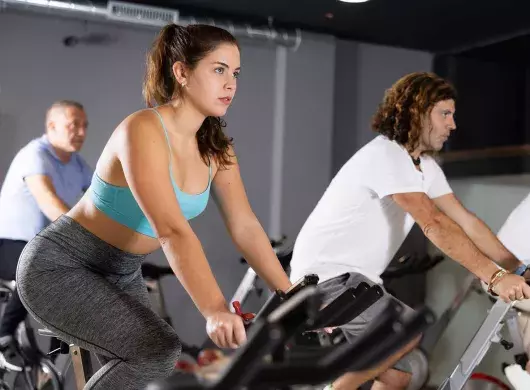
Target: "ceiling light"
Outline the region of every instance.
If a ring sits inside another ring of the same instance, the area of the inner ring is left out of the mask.
[[[369,1],[367,0],[339,0],[339,1],[347,3],[361,3]]]

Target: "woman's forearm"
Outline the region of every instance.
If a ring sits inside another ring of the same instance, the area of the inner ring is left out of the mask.
[[[177,233],[173,233],[166,238],[161,238],[160,241],[163,250],[173,271],[195,304],[198,309],[205,318],[213,313],[221,311],[229,311],[226,301],[212,272],[198,238],[192,233],[181,234]]]
[[[248,263],[256,273],[267,285],[272,290],[278,290],[285,291],[292,285],[289,279],[272,248],[268,237],[257,219],[237,228],[239,229],[232,232],[232,237],[236,245]]]

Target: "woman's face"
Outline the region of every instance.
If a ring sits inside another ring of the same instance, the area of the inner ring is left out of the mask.
[[[200,112],[206,116],[224,116],[234,97],[236,90],[237,80],[240,70],[240,53],[238,47],[232,44],[221,44],[217,48],[202,59],[197,65],[186,80],[186,84],[183,90],[185,98],[195,106]]]

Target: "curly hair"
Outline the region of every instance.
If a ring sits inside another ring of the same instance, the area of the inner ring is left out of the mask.
[[[456,100],[456,90],[449,82],[431,72],[416,72],[404,76],[394,83],[391,88],[386,91],[383,100],[380,104],[372,120],[372,130],[386,136],[389,140],[394,140],[405,147],[410,153],[419,145],[423,118],[430,114],[435,104],[445,100]]]

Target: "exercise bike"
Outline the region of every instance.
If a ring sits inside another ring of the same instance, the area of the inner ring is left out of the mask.
[[[0,390],[35,390],[39,389],[54,390],[63,390],[63,377],[57,368],[47,356],[41,352],[36,342],[29,318],[28,318],[17,327],[15,341],[16,363],[8,362],[2,354],[0,354]],[[13,294],[15,287],[15,282],[0,280],[0,303],[2,310]],[[39,382],[39,375],[44,375],[48,378],[43,388]]]
[[[148,390],[201,389],[256,389],[269,390],[288,389],[292,386],[317,386],[321,389],[323,385],[349,371],[363,371],[378,365],[415,337],[433,322],[434,316],[428,309],[420,310],[408,319],[401,317],[403,307],[396,302],[391,301],[381,315],[371,323],[365,334],[355,343],[346,343],[327,349],[326,348],[294,350],[290,342],[298,333],[317,328],[321,325],[330,326],[339,324],[343,321],[348,322],[352,316],[358,315],[358,309],[366,306],[365,299],[372,297],[368,292],[372,292],[376,295],[381,286],[373,286],[362,292],[357,291],[359,287],[350,289],[323,309],[322,299],[315,285],[318,280],[314,275],[307,275],[286,292],[274,292],[253,321],[248,333],[248,342],[229,357],[221,358],[212,364],[189,373],[177,372],[169,378],[152,383],[148,386]]]
[[[149,263],[144,263],[142,266],[142,275],[146,284],[148,294],[152,309],[164,320],[171,325],[171,320],[166,310],[163,290],[161,287],[161,279],[165,276],[174,274],[170,267],[165,267],[159,266]],[[69,344],[62,340],[59,349],[50,353],[64,354],[68,354],[73,367],[75,377],[76,389],[82,390],[94,373],[94,369],[90,353],[86,350],[74,344]],[[200,352],[200,348],[190,345],[183,345],[183,352],[195,357],[196,358]],[[53,332],[48,329],[39,329],[39,334],[43,336],[57,337]]]
[[[497,302],[490,311],[490,313],[477,333],[451,375],[442,384],[437,390],[465,390],[471,388],[485,389],[490,388],[509,390],[508,386],[499,379],[492,376],[474,371],[493,342],[498,342],[505,348],[514,352],[516,365],[525,367],[527,360],[518,331],[517,320],[517,311],[502,302]],[[412,380],[407,390],[417,390],[424,389],[429,379],[429,361],[436,346],[441,337],[470,293],[484,294],[487,290],[487,286],[479,281],[474,275],[469,274],[464,280],[450,304],[434,324],[425,331],[419,346],[412,351],[408,360],[414,365]],[[432,269],[443,260],[444,256],[437,256],[429,260],[400,260],[404,267],[398,265],[388,269],[383,275],[383,279],[397,277],[419,272],[427,272]],[[500,331],[505,324],[509,327],[511,342],[500,337]],[[522,374],[512,367],[512,371],[520,378]]]
[[[244,304],[251,293],[254,292],[258,297],[262,296],[264,290],[257,286],[258,277],[254,270],[249,266],[242,280],[238,286],[231,299],[231,302],[237,301],[242,305]],[[293,254],[293,245],[285,245],[287,236],[283,236],[280,240],[271,240],[271,245],[283,269],[287,271]],[[242,264],[248,264],[244,258],[240,258],[239,262]]]
[[[526,301],[507,303],[490,295],[490,299],[494,302],[485,319],[461,357],[457,365],[450,375],[440,386],[437,390],[459,390],[464,389],[469,379],[474,379],[474,370],[481,362],[493,343],[498,343],[514,353],[514,362],[510,364],[503,364],[503,369],[507,377],[513,385],[517,384],[516,390],[530,389],[530,375],[524,371],[529,358],[525,352],[517,321],[519,311],[529,312],[530,307]],[[485,283],[481,282],[473,275],[469,275],[468,280],[481,286],[482,292],[487,293],[487,287]],[[503,339],[500,332],[507,325],[510,340]],[[504,384],[498,384],[502,388]]]

